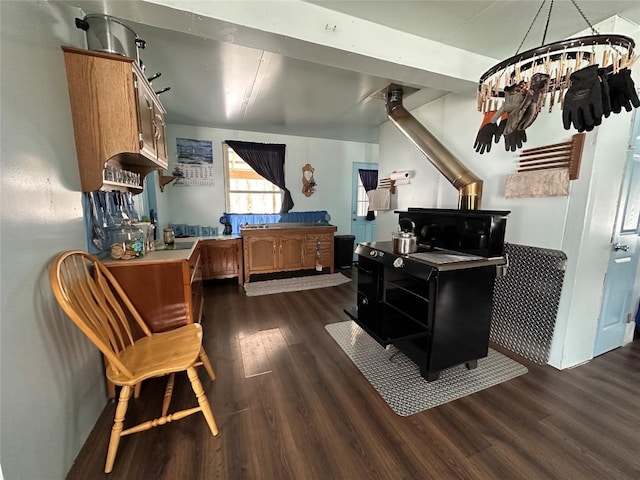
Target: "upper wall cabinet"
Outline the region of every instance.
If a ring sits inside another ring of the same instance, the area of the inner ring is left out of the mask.
[[[142,181],[147,174],[155,170],[168,168],[165,125],[166,113],[154,91],[138,65],[133,59],[117,55],[63,46],[74,128],[74,132],[82,190],[86,192],[100,189],[129,191],[139,194],[142,190]]]

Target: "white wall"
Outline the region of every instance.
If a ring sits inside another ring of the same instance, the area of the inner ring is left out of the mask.
[[[624,111],[618,115],[613,114],[592,132],[587,133],[579,180],[571,182],[569,197],[525,199],[504,199],[504,176],[515,171],[519,152],[504,152],[503,142],[494,145],[490,153],[477,154],[472,147],[482,116],[476,109],[475,98],[451,94],[410,112],[435,136],[472,171],[484,181],[482,209],[511,210],[507,224],[506,241],[521,244],[564,251],[569,258],[549,364],[559,368],[566,368],[591,359],[602,298],[604,279],[611,250],[610,241],[629,139],[632,115]],[[398,187],[397,204],[399,209],[414,207],[457,208],[457,192],[392,123],[388,122],[381,127],[379,165],[381,175],[396,170],[414,170],[415,176],[409,185]],[[560,109],[556,106],[552,113],[542,112],[527,132],[526,149],[570,140],[575,131],[563,129]],[[389,239],[389,232],[395,229],[397,215],[392,212],[380,212],[378,216],[378,240]],[[614,29],[638,39],[638,26],[617,18],[600,29]],[[638,79],[637,65],[633,76]]]
[[[331,223],[339,228],[337,234],[351,234],[351,175],[353,162],[377,162],[378,145],[325,139],[196,127],[168,124],[169,171],[173,169],[177,157],[176,138],[188,138],[213,141],[214,171],[215,178],[213,186],[188,187],[168,185],[163,193],[158,193],[159,224],[161,229],[169,223],[180,223],[216,226],[221,230],[219,219],[225,210],[224,178],[223,173],[222,144],[223,140],[237,140],[262,143],[286,143],[285,176],[287,187],[290,191],[295,205],[291,211],[327,210],[331,216]],[[305,197],[302,192],[302,167],[309,162],[315,169],[314,176],[317,183],[316,191],[311,197]]]
[[[8,479],[38,480],[63,478],[105,404],[101,362],[97,351],[58,309],[50,292],[47,267],[56,253],[73,248],[86,249],[79,180],[63,57],[60,44],[83,46],[84,34],[73,26],[73,20],[80,12],[67,6],[45,2],[15,2],[1,1],[0,5],[1,81],[1,246],[0,280],[1,284],[0,349],[2,384],[0,398],[0,456],[3,474]]]
[[[473,148],[476,133],[482,118],[475,108],[475,98],[451,94],[411,112],[444,146],[473,172],[484,181],[482,210],[511,210],[506,236],[508,242],[558,249],[562,244],[562,227],[568,206],[567,196],[533,200],[527,199],[507,199],[503,198],[505,174],[514,172],[519,152],[505,152],[503,143],[494,144],[490,153],[477,154]],[[414,170],[415,175],[410,184],[398,186],[397,201],[398,208],[419,207],[457,208],[458,195],[456,190],[405,137],[392,123],[388,122],[381,127],[379,166],[382,175],[393,170]],[[569,140],[573,133],[562,128],[559,109],[550,114],[540,116],[527,132],[528,138],[526,148]],[[381,212],[378,218],[380,235],[385,236],[393,227],[398,218],[393,212]],[[582,162],[588,162],[588,152]]]

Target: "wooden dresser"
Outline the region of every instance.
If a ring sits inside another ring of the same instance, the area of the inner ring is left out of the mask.
[[[333,237],[338,227],[325,224],[315,224],[279,223],[260,226],[252,226],[241,228],[244,254],[244,281],[249,284],[251,274],[314,269],[316,265],[317,249],[320,249],[320,263],[323,268],[333,273],[334,269],[334,246]]]

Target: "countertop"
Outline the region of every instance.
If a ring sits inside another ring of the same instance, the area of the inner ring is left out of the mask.
[[[193,241],[194,238],[198,238],[201,241],[231,240],[236,239],[240,239],[242,238],[240,234],[233,234],[225,235],[221,234],[216,236],[198,237],[192,237],[176,239],[176,241],[189,241],[189,240]]]
[[[220,235],[208,237],[193,237],[175,238],[175,245],[188,243],[192,244],[190,248],[168,248],[161,242],[154,251],[149,252],[142,257],[129,260],[114,260],[107,256],[102,263],[112,266],[117,265],[127,266],[125,265],[134,265],[151,264],[165,262],[174,262],[186,260],[191,256],[196,246],[198,241],[241,239],[241,235]]]

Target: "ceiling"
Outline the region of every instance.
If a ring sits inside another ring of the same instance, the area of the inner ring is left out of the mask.
[[[179,6],[198,3],[161,0],[149,2],[65,1],[80,7],[86,13],[106,13],[121,19],[148,43],[140,53],[148,76],[156,72],[163,74],[152,83],[156,91],[168,85],[172,89],[161,95],[168,123],[377,143],[379,126],[387,118],[379,92],[392,82],[412,87],[419,91],[405,98],[405,107],[411,109],[429,102],[451,91],[472,95],[476,86],[468,78],[460,82],[429,71],[414,60],[412,66],[399,55],[391,60],[349,51],[348,47],[324,46],[303,32],[295,39],[287,35],[267,34],[237,16],[220,14],[215,20],[190,12],[167,8],[167,4]],[[384,27],[384,43],[404,45],[411,40],[428,39],[477,54],[481,64],[490,64],[515,54],[543,1],[492,1],[474,0],[442,1],[379,1],[319,1],[297,2],[298,6],[322,23],[328,18],[348,19],[352,27],[373,28],[369,22]],[[546,38],[548,42],[566,38],[586,28],[587,24],[570,0],[555,0]],[[640,25],[640,1],[598,1],[580,1],[580,9],[592,24],[617,14]],[[540,46],[550,2],[546,2],[520,50]],[[284,3],[272,1],[234,2],[267,13]],[[222,10],[230,2],[209,2]],[[484,71],[481,67],[472,75],[477,79]],[[331,22],[324,26],[331,33]],[[355,37],[354,44],[364,39]],[[363,43],[375,44],[375,39]]]

